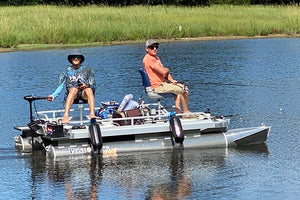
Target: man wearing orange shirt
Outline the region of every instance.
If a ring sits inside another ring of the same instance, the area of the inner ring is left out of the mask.
[[[176,113],[190,113],[188,106],[188,90],[183,89],[185,88],[183,84],[179,83],[171,76],[169,68],[164,67],[157,55],[157,51],[159,44],[154,39],[150,39],[146,41],[146,54],[143,59],[144,68],[149,77],[152,89],[156,93],[171,93],[175,95],[175,109]],[[182,110],[181,108],[182,105]]]

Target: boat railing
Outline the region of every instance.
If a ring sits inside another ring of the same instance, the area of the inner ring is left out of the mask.
[[[64,109],[58,109],[56,110],[40,111],[37,112],[38,117],[39,116],[43,116],[46,121],[51,120],[62,117],[65,111]],[[70,113],[75,111],[79,109],[71,108],[70,111]],[[89,110],[89,108],[84,108],[85,111]],[[95,110],[100,109],[100,107],[96,107]]]
[[[38,111],[37,114],[38,116],[42,115],[45,119],[46,120],[48,121],[49,120],[52,118],[52,119],[62,116],[62,115],[64,112],[64,110],[60,109],[62,110],[56,110],[42,111]],[[75,109],[70,109],[70,113],[71,112],[75,111]],[[51,117],[47,115],[52,115]]]
[[[117,118],[113,118],[110,114],[107,119],[97,119],[97,123],[98,122],[106,124],[116,125],[121,124],[117,122],[119,122],[126,121],[126,125],[132,125],[148,123],[154,123],[158,121],[168,121],[170,114],[166,109],[161,109],[159,113],[154,114],[148,113],[148,115],[131,117]],[[46,121],[52,122],[54,121],[59,122],[59,120],[63,117],[64,109],[56,109],[58,110],[38,111],[37,114]],[[78,119],[78,117],[70,117],[70,124],[78,124],[78,123],[82,124],[86,124],[90,123],[89,115],[85,115],[83,119]],[[205,119],[210,118],[210,114],[209,113],[201,112],[194,112],[191,114],[195,114],[198,115],[197,119]],[[176,116],[182,117],[187,114],[181,113],[180,114],[176,114]],[[77,111],[75,110],[77,109],[73,108],[69,111],[72,112]],[[101,108],[96,106],[95,110],[99,110]],[[85,108],[83,110],[88,112],[89,108]]]
[[[98,121],[104,122],[102,123],[108,122],[112,124],[116,125],[115,122],[122,121],[129,121],[130,119],[130,123],[127,124],[132,126],[138,124],[154,123],[159,121],[163,122],[167,122],[168,121],[170,117],[170,113],[166,113],[164,114],[151,115],[141,116],[132,117],[118,118],[114,118],[102,119]],[[203,112],[193,112],[193,115],[197,115],[198,117],[193,119],[210,119],[210,114]],[[183,113],[181,114],[176,114],[176,116],[181,117],[182,117],[185,115],[190,115],[188,114]],[[134,122],[138,120],[142,120],[141,121],[136,123]]]

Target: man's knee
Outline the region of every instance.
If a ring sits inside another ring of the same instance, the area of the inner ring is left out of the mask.
[[[93,95],[93,90],[90,88],[86,88],[85,91],[87,94]]]
[[[84,90],[82,95],[84,99],[84,97],[92,97],[93,98],[94,97],[94,93],[92,89],[91,88],[88,88],[84,89]]]
[[[67,99],[69,98],[76,99],[77,97],[77,95],[78,89],[73,87],[68,90]]]
[[[77,88],[73,87],[71,87],[68,91],[68,95],[71,94],[77,94],[78,90]]]

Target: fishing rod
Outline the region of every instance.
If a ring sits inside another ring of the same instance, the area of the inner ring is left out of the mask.
[[[197,84],[210,85],[219,85],[234,86],[257,86],[258,88],[258,85],[251,85],[236,83],[220,83],[214,82],[216,83],[212,82],[207,82],[205,83],[201,82],[203,83],[199,83]]]

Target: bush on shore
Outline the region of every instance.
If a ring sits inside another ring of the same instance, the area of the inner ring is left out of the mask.
[[[122,41],[133,40],[138,41],[150,38],[164,39],[189,38],[195,38],[207,36],[265,36],[271,34],[285,34],[292,35],[300,33],[300,27],[299,23],[300,13],[300,8],[293,6],[251,6],[215,5],[208,7],[203,7],[153,6],[149,7],[143,6],[114,7],[104,6],[82,6],[78,7],[41,5],[35,6],[10,6],[0,7],[0,47],[9,48],[13,48],[23,44],[61,44],[65,45],[76,44],[107,43],[118,41]]]
[[[228,5],[226,4],[235,5],[257,5],[255,4],[264,5],[299,5],[300,0],[108,0],[62,0],[64,1],[58,0],[8,0],[2,1],[10,5],[36,5],[40,4],[47,5],[69,5],[73,6],[92,5],[118,6],[122,6],[143,5],[147,4],[152,5],[158,5],[162,4],[166,5],[185,6],[207,6],[217,4]]]

